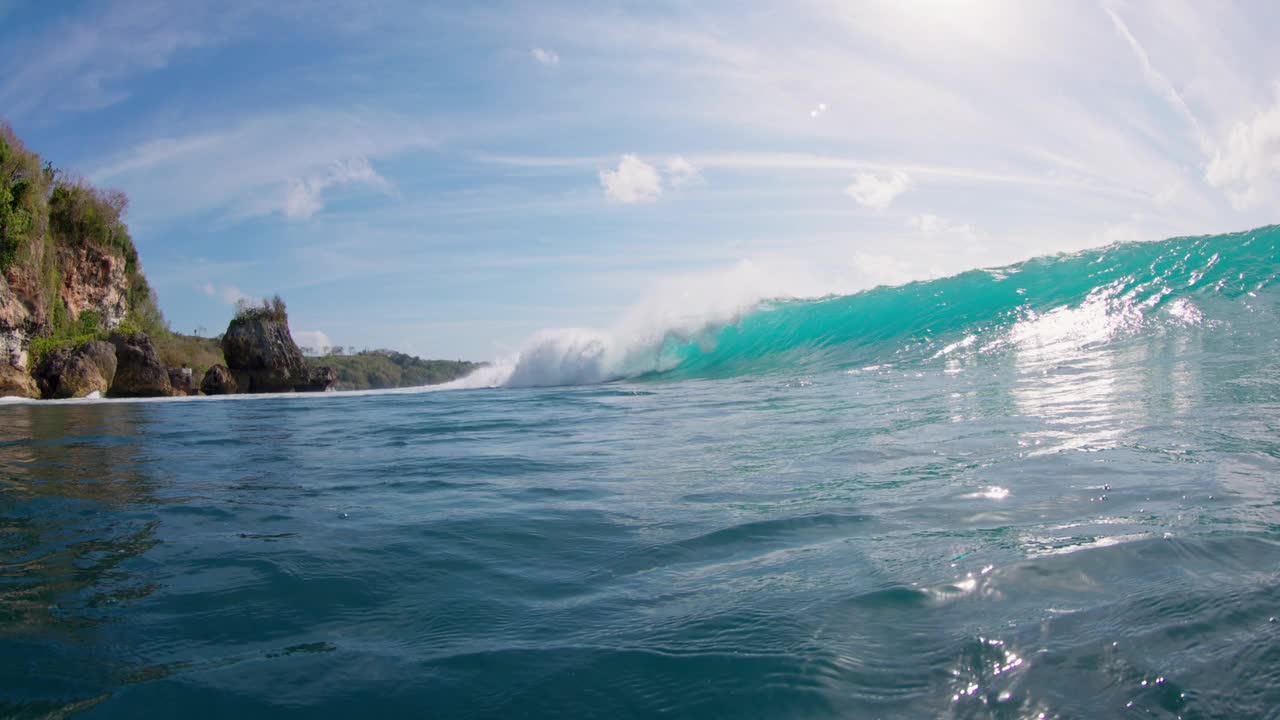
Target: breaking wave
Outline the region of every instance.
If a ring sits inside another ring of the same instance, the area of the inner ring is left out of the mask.
[[[975,270],[944,278],[841,295],[830,282],[800,294],[788,291],[789,277],[778,278],[773,271],[744,264],[725,277],[711,277],[693,292],[659,293],[633,310],[615,331],[576,329],[546,331],[533,337],[520,352],[499,361],[448,387],[545,386],[592,384],[622,379],[709,378],[776,372],[813,372],[885,362],[926,362],[999,352],[1009,346],[1034,346],[1048,353],[1066,346],[1082,348],[1127,337],[1229,319],[1232,313],[1253,311],[1238,306],[1272,287],[1280,270],[1280,225],[1247,232],[1125,244],[1035,259],[998,268]]]

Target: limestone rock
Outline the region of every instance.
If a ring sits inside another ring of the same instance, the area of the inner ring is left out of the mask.
[[[61,348],[48,353],[33,370],[34,381],[37,385],[40,397],[47,399],[54,397],[57,391],[62,373],[69,362],[72,351],[72,348]]]
[[[338,381],[337,371],[331,367],[326,366],[308,368],[308,380],[294,388],[299,392],[324,392],[332,388]]]
[[[91,341],[72,350],[64,349],[53,352],[37,368],[36,379],[43,397],[60,399],[85,397],[94,392],[104,395],[108,392],[116,375],[117,361],[115,349],[109,342]]]
[[[191,395],[198,394],[199,388],[193,384],[193,378],[189,368],[169,368],[167,371],[170,383],[175,395]]]
[[[115,349],[117,360],[117,371],[109,392],[112,397],[144,397],[167,396],[174,394],[167,372],[160,360],[158,353],[148,336],[142,333],[127,336],[114,332],[109,339]]]
[[[229,369],[225,365],[218,364],[211,367],[205,374],[199,389],[206,395],[216,395],[235,394],[237,390],[237,383]]]
[[[221,345],[228,367],[234,376],[240,392],[256,393],[293,392],[296,387],[310,383],[310,374],[300,350],[293,340],[286,322],[267,317],[238,317],[233,319],[223,337]]]
[[[63,272],[60,293],[68,310],[75,318],[85,311],[90,310],[100,313],[107,327],[113,327],[126,317],[128,309],[127,293],[129,285],[126,275],[126,261],[109,250],[86,244],[74,247],[63,247],[59,249],[59,262]]]
[[[6,362],[0,362],[0,397],[11,397],[40,398],[40,392],[32,376],[24,370]]]
[[[28,340],[26,333],[20,329],[0,329],[0,364],[9,364],[20,370],[29,371],[28,363],[29,357],[27,350]]]

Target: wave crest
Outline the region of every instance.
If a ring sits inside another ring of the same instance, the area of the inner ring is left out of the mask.
[[[923,361],[999,351],[1001,347],[1035,345],[1052,354],[1064,344],[1096,345],[1161,324],[1174,329],[1206,321],[1201,300],[1254,295],[1271,286],[1280,274],[1280,227],[1273,226],[1245,233],[1126,244],[1032,260],[996,269],[970,271],[949,277],[840,295],[840,282],[816,278],[792,267],[743,263],[725,272],[670,281],[633,309],[613,331],[569,329],[539,332],[517,353],[450,385],[461,387],[583,385],[657,374],[666,377],[716,377],[771,371],[797,372],[886,361]]]

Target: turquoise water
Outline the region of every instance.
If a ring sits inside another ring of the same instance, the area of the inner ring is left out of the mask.
[[[136,403],[0,405],[0,717],[255,717],[1268,718],[1280,716],[1280,446],[1280,229],[1251,233],[1120,246],[847,297],[769,303],[730,326],[665,340],[658,371],[591,386]]]

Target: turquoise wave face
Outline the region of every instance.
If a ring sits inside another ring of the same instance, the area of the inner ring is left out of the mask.
[[[669,338],[662,349],[662,366],[670,369],[647,378],[721,377],[760,372],[812,372],[886,362],[913,363],[1002,351],[1022,336],[1043,341],[1045,332],[1085,343],[1108,342],[1200,322],[1227,321],[1247,310],[1230,301],[1269,292],[1280,270],[1280,226],[1270,226],[1249,232],[1122,244],[1070,254],[1039,258],[1000,268],[972,271],[950,277],[817,300],[768,302],[734,325],[714,330],[695,340]]]

